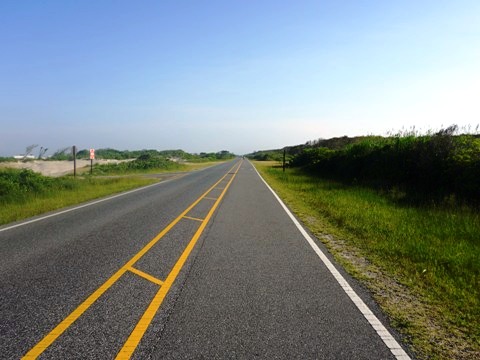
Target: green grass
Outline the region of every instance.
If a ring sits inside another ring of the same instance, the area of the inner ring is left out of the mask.
[[[375,285],[382,277],[368,279],[368,275],[360,274],[354,265],[346,266],[376,292],[376,298],[392,318],[392,324],[396,325],[409,340],[421,358],[427,354],[433,358],[476,358],[480,353],[480,215],[468,208],[445,208],[419,207],[400,205],[392,194],[381,194],[373,190],[355,186],[349,186],[307,175],[296,169],[289,169],[283,174],[281,169],[267,164],[255,163],[263,176],[306,224],[315,224],[311,230],[321,239],[328,233],[340,239],[350,253],[361,254],[371,265],[380,269],[392,282]],[[387,289],[398,282],[398,289],[406,288],[408,301],[402,301],[402,296]],[[415,310],[407,302],[415,302]]]
[[[92,177],[80,178],[67,177],[53,178],[45,177],[27,170],[19,170],[5,169],[0,172],[0,225],[19,220],[68,206],[154,183],[159,180],[137,177],[99,178]]]

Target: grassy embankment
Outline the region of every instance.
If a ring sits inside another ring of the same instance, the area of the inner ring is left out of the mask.
[[[457,136],[445,131],[432,135],[368,139],[336,150],[325,148],[306,147],[293,156],[290,168],[283,174],[281,167],[272,167],[272,163],[255,163],[261,173],[303,221],[330,249],[347,269],[362,280],[373,292],[378,301],[392,319],[392,324],[402,332],[421,358],[475,359],[480,356],[480,216],[477,196],[479,189],[475,176],[479,169],[480,142],[477,136]]]

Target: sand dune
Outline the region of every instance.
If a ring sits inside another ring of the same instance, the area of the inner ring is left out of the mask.
[[[68,174],[73,173],[74,165],[73,161],[58,161],[36,160],[23,162],[20,161],[16,162],[10,162],[0,163],[0,168],[5,167],[21,169],[30,169],[41,174],[49,176],[60,176]],[[81,168],[90,167],[90,160],[77,160],[77,171],[84,169]],[[126,160],[94,160],[94,164],[103,164],[112,163],[110,164],[118,163]]]

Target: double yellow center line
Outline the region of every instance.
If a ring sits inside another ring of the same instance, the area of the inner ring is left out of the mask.
[[[92,305],[115,283],[127,272],[135,274],[147,280],[161,286],[132,332],[117,355],[116,359],[129,359],[138,345],[170,289],[185,263],[194,247],[237,174],[242,162],[235,165],[219,180],[209,189],[188,207],[174,220],[168,225],[143,248],[136,254],[122,267],[105,282],[37,344],[31,350],[26,353],[23,359],[35,359],[40,355],[60,336]],[[201,222],[201,224],[180,256],[165,280],[161,280],[139,270],[134,267],[135,263],[141,258],[183,218]],[[186,215],[199,203],[204,199],[215,201],[204,219],[194,218]],[[221,194],[217,197],[209,196],[213,190],[222,190]],[[226,185],[218,187],[225,180],[230,174],[231,176]]]

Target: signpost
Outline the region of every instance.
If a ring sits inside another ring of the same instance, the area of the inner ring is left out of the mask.
[[[95,158],[95,149],[90,149],[90,155],[91,165],[91,169],[90,174],[94,173],[93,172],[93,161]]]

